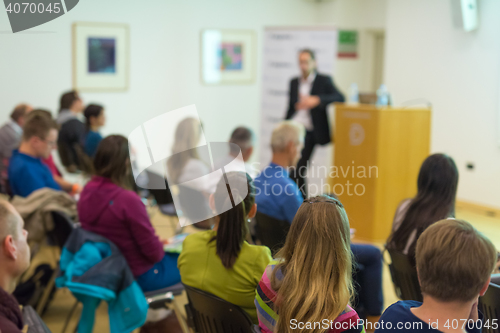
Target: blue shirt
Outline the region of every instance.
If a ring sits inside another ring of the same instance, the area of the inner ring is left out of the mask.
[[[21,153],[17,150],[14,150],[10,162],[9,161],[8,174],[9,184],[13,195],[18,195],[24,197],[28,196],[35,191],[42,188],[51,188],[55,190],[61,190],[60,186],[55,181],[48,167],[40,159]]]
[[[423,321],[411,312],[411,308],[421,306],[423,303],[416,301],[398,301],[387,308],[380,318],[379,321],[380,328],[375,330],[375,333],[386,333],[403,332],[401,331],[424,333],[436,333],[441,331],[432,327],[436,327],[435,321],[431,321],[431,323]],[[446,322],[436,323],[441,327],[460,327],[465,323],[462,321],[455,321],[451,320],[447,323]],[[468,328],[464,326],[468,333],[481,333],[481,325],[477,324],[474,328]],[[482,318],[482,314],[479,312],[479,318]]]
[[[287,170],[279,165],[272,163],[264,169],[254,181],[256,189],[256,198],[257,208],[259,212],[274,218],[291,223],[296,213],[303,201],[302,195],[296,183],[290,178]]]
[[[85,153],[89,156],[92,157],[95,155],[97,148],[102,138],[101,134],[99,132],[89,131],[88,131],[85,139],[84,146]]]

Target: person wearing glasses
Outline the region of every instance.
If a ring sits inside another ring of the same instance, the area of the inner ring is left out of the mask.
[[[25,197],[29,196],[33,192],[42,188],[51,188],[55,190],[61,190],[61,188],[55,180],[48,166],[42,162],[42,159],[47,159],[50,155],[52,150],[57,147],[58,128],[56,122],[51,118],[47,117],[40,113],[33,111],[24,124],[22,140],[18,150],[14,150],[13,154],[9,163],[8,176],[10,187],[13,195]]]

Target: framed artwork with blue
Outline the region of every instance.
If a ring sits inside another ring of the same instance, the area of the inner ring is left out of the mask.
[[[129,30],[128,25],[122,24],[92,23],[86,22],[78,22],[73,24],[73,84],[74,88],[80,91],[123,91],[128,89],[129,65]]]

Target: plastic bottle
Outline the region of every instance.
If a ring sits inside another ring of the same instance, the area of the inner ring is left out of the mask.
[[[351,104],[358,104],[359,102],[359,94],[358,85],[355,83],[351,83],[348,103]]]
[[[386,85],[385,84],[381,84],[381,85],[377,91],[377,99],[376,106],[380,107],[383,106],[387,106],[389,101],[389,96]]]

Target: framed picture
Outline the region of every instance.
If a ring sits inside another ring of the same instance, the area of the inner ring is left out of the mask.
[[[202,82],[209,85],[224,84],[248,84],[254,82],[256,66],[255,61],[256,48],[255,33],[251,30],[243,30],[207,29],[202,31],[201,36],[201,76]]]
[[[92,23],[82,22],[73,23],[73,87],[80,91],[123,91],[128,89],[129,53],[129,30],[128,25],[122,24]]]

